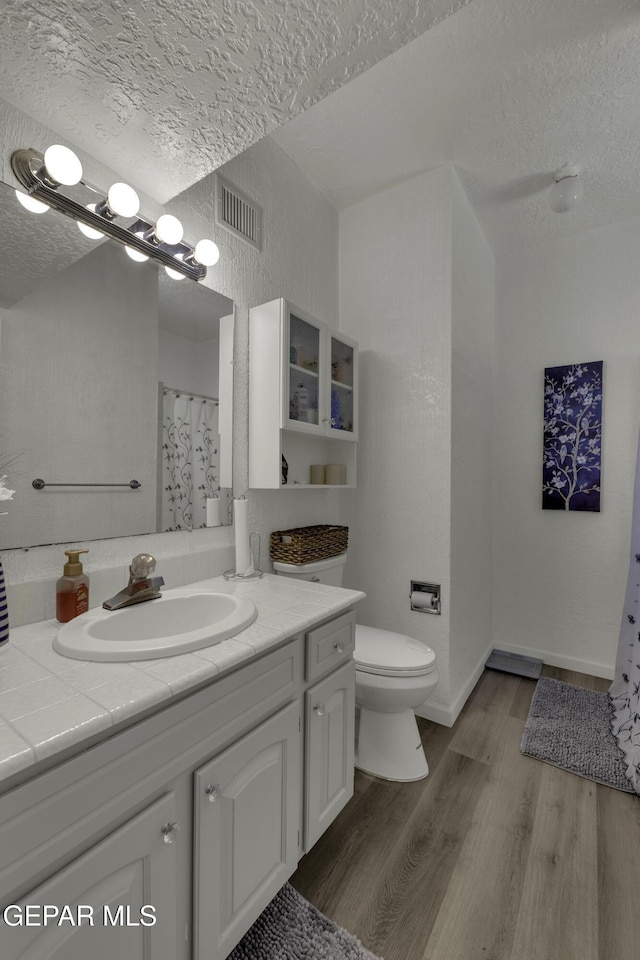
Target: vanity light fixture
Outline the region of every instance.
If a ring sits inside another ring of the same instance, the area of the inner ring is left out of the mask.
[[[583,187],[580,177],[581,169],[580,164],[566,164],[555,173],[554,178],[555,182],[549,194],[549,206],[555,213],[565,213],[573,209],[582,199]]]
[[[127,253],[133,260],[142,261],[151,258],[162,264],[169,276],[180,280],[185,276],[197,281],[204,278],[207,266],[213,266],[219,259],[219,249],[212,240],[202,239],[193,247],[183,240],[183,226],[174,215],[163,214],[155,224],[139,216],[140,199],[133,188],[121,182],[112,185],[105,196],[101,191],[82,179],[82,164],[70,148],[58,144],[48,147],[44,154],[32,148],[16,150],[10,158],[14,174],[26,193],[16,190],[19,202],[29,211],[40,213],[52,208],[76,220],[82,233],[90,239],[98,240],[105,235],[124,245]],[[95,195],[103,197],[95,203]]]
[[[94,240],[98,240],[104,238],[104,233],[97,230],[78,220],[78,228],[83,235],[89,239]],[[88,204],[86,208],[94,212],[96,206],[95,204]]]

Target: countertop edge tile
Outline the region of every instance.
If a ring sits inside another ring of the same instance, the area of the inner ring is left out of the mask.
[[[121,661],[116,664],[66,658],[54,651],[51,644],[60,624],[50,619],[12,629],[8,656],[0,670],[15,698],[21,687],[51,677],[64,686],[64,698],[13,720],[3,717],[0,698],[0,793],[3,781],[24,772],[44,758],[51,760],[57,752],[68,754],[69,748],[81,749],[82,743],[122,722],[135,723],[136,715],[163,708],[207,682],[212,682],[320,622],[344,612],[366,596],[360,591],[266,575],[262,579],[245,584],[212,577],[176,588],[175,592],[208,592],[237,593],[251,598],[258,608],[258,617],[251,625],[231,638],[216,644],[172,657],[134,661]],[[260,599],[266,600],[263,616],[260,611]],[[115,677],[108,679],[111,667]],[[74,690],[70,697],[67,686]]]

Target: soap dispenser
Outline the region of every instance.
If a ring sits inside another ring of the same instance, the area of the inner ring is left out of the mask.
[[[79,558],[79,554],[90,552],[86,549],[82,550],[64,550],[68,558],[68,562],[64,564],[63,576],[56,582],[56,617],[59,622],[66,623],[89,609],[89,577],[83,573],[83,567]]]

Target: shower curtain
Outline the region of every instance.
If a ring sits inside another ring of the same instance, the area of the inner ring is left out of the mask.
[[[213,398],[199,397],[164,387],[163,399],[162,529],[166,531],[206,527],[206,498],[219,495],[219,460],[218,401]]]
[[[640,795],[640,443],[639,439],[635,479],[629,572],[618,645],[615,678],[609,690],[613,710],[612,730],[625,757],[627,773],[636,793]]]

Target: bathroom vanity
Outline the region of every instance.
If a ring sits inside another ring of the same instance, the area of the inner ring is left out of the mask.
[[[204,681],[196,670],[177,696],[170,688],[166,700],[119,721],[114,713],[112,728],[78,737],[61,751],[61,758],[35,759],[0,797],[0,902],[5,913],[0,925],[0,954],[4,960],[36,958],[111,960],[222,960],[226,957],[352,795],[354,727],[354,604],[363,594],[314,584],[281,586],[270,576],[258,585],[226,588],[252,591],[259,611],[256,623],[233,639],[212,647],[202,660]],[[163,677],[184,675],[181,656],[162,661]],[[81,676],[77,673],[58,674],[59,679]],[[100,663],[100,669],[122,666]]]

